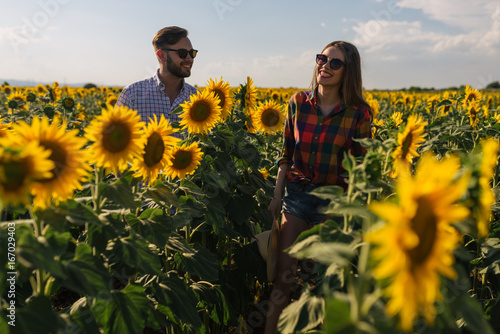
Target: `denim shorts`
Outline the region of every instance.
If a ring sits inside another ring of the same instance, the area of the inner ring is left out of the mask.
[[[311,226],[317,225],[324,219],[326,215],[318,211],[318,208],[329,204],[330,200],[328,199],[321,199],[308,193],[313,190],[318,186],[308,183],[287,182],[284,193],[282,212],[285,213],[291,214],[306,221]]]

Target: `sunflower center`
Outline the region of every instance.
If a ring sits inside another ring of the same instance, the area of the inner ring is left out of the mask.
[[[432,251],[437,233],[437,220],[433,210],[433,206],[430,200],[424,196],[417,199],[418,207],[415,215],[411,222],[411,227],[418,236],[419,242],[417,246],[408,252],[413,267],[423,264],[428,258]]]
[[[3,182],[3,188],[9,191],[15,191],[23,186],[25,182],[26,176],[28,174],[29,170],[28,166],[26,161],[10,161],[12,162],[7,162],[3,164],[3,171],[5,178],[5,182]]]
[[[477,112],[475,108],[473,107],[471,107],[470,110],[470,114],[473,119],[475,119],[477,115]]]
[[[11,99],[8,103],[8,107],[12,109],[14,109],[18,107],[18,103],[14,98],[12,101]]]
[[[469,101],[476,100],[476,98],[475,94],[469,94],[466,100]]]
[[[67,164],[67,151],[58,144],[52,141],[40,141],[40,145],[47,149],[51,150],[51,155],[50,153],[49,159],[53,161],[55,166],[51,171],[52,177],[42,180],[42,182],[49,182],[53,180],[58,178],[63,173],[66,168]]]
[[[193,121],[198,122],[203,122],[207,119],[208,119],[211,113],[211,109],[209,104],[205,101],[197,101],[193,106],[190,111],[190,115]]]
[[[279,116],[279,112],[273,109],[267,109],[262,112],[261,120],[264,125],[268,127],[272,127],[278,124],[280,118]]]
[[[129,127],[125,124],[121,122],[112,122],[106,126],[103,130],[103,147],[108,151],[112,153],[117,153],[122,151],[127,148],[131,140],[131,131]]]
[[[68,98],[64,100],[64,107],[68,108],[72,108],[74,105],[75,104],[73,99],[69,98]]]
[[[154,131],[149,137],[145,149],[145,153],[143,156],[145,164],[149,167],[153,167],[157,164],[162,160],[165,149],[165,145],[161,135]]]
[[[406,136],[402,144],[402,157],[405,159],[409,151],[410,145],[411,147],[413,137],[411,131],[406,135]]]
[[[219,98],[220,101],[218,105],[222,108],[224,107],[225,103],[225,96],[222,91],[218,90],[214,90],[213,93],[214,91],[215,96]]]
[[[190,151],[189,151],[180,150],[175,153],[173,161],[173,168],[177,170],[182,170],[186,168],[191,164],[193,157]]]

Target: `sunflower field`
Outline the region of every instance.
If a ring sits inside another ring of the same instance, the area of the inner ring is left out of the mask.
[[[267,280],[265,263],[254,237],[272,226],[267,208],[273,194],[288,99],[298,90],[257,88],[250,77],[238,86],[212,79],[176,111],[182,121],[170,124],[163,116],[143,123],[136,111],[116,105],[121,87],[62,88],[58,83],[33,87],[0,86],[0,333],[262,333],[272,284]],[[287,252],[300,260],[291,302],[281,315],[278,328],[281,333],[494,333],[500,331],[500,223],[499,186],[500,91],[465,88],[422,92],[365,90],[365,98],[374,112],[372,138],[360,141],[367,151],[361,158],[346,154],[343,164],[348,190],[330,185],[314,189],[315,196],[330,199],[327,221],[303,233]]]

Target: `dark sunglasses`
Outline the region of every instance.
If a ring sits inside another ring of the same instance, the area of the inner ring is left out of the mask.
[[[193,49],[189,50],[185,49],[178,49],[162,48],[162,50],[169,51],[176,51],[181,59],[185,59],[187,56],[189,54],[193,60],[196,57],[198,50]]]
[[[344,64],[345,63],[341,60],[337,58],[333,58],[332,60],[331,58],[329,65],[333,70],[337,70],[341,68]],[[327,63],[328,59],[328,58],[326,55],[322,54],[317,54],[316,57],[316,63],[319,65],[323,65]]]

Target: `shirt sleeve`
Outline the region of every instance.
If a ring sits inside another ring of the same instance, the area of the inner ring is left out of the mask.
[[[130,87],[125,87],[120,94],[120,95],[116,103],[117,106],[123,106],[127,107],[131,109],[134,109],[133,103],[130,92]]]
[[[357,139],[370,138],[372,137],[371,124],[371,117],[368,109],[364,108],[358,110],[362,111],[361,116],[358,120],[356,126],[355,133],[353,138]],[[352,150],[352,154],[355,156],[360,156],[366,153],[366,148],[362,146],[359,142],[355,141],[354,140]]]
[[[283,144],[281,157],[277,161],[277,165],[285,164],[290,164],[292,161],[295,145],[294,123],[294,119],[297,106],[292,96],[288,105],[287,115],[286,117],[283,135]]]

